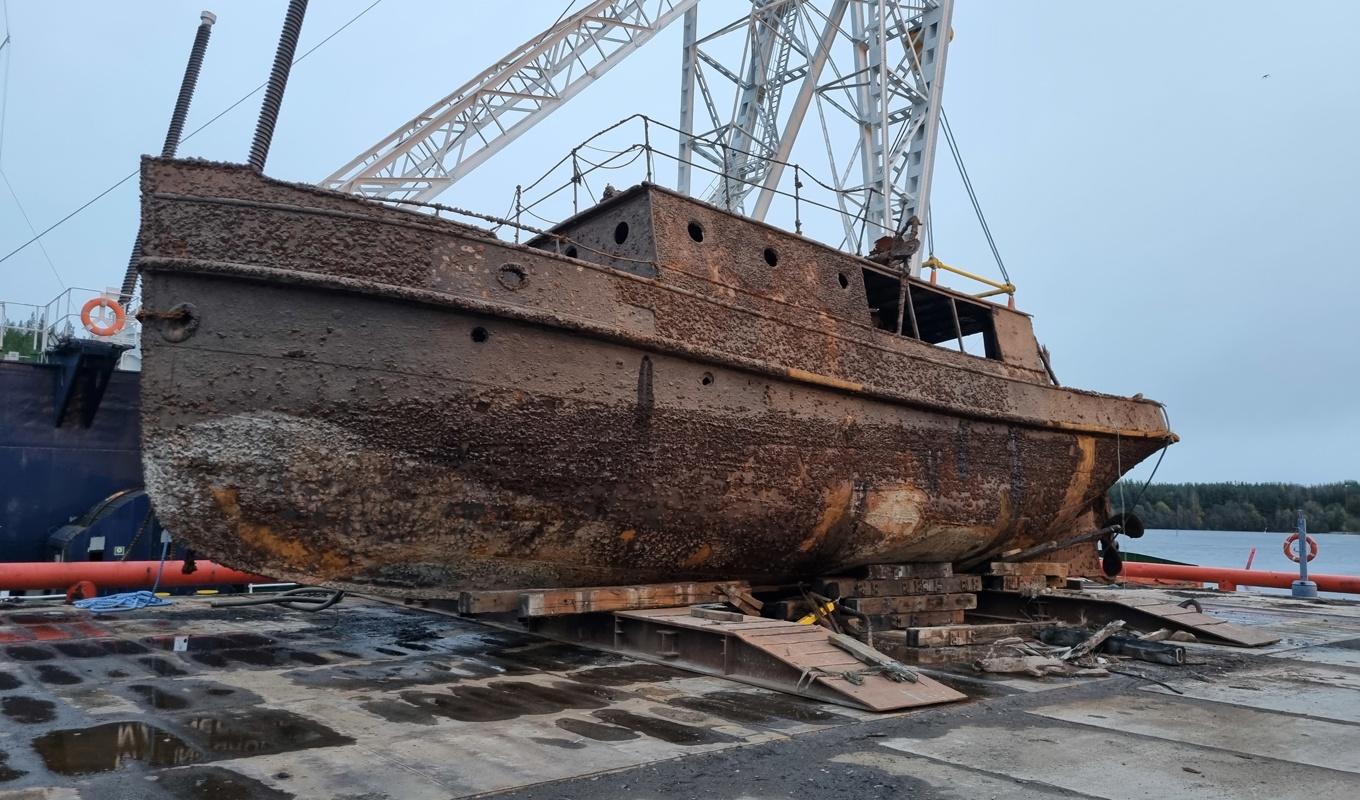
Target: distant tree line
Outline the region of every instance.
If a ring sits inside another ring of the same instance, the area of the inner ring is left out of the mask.
[[[1140,498],[1141,482],[1122,481],[1110,491],[1111,505],[1117,511],[1121,508],[1120,490],[1126,503],[1138,503],[1132,508],[1148,528],[1157,529],[1291,532],[1295,529],[1297,514],[1301,509],[1306,516],[1308,531],[1314,533],[1341,532],[1360,533],[1360,482],[1350,481],[1309,486],[1278,483],[1198,483],[1150,484]]]

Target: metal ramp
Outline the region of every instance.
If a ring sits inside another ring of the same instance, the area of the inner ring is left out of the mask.
[[[880,712],[901,710],[967,699],[966,695],[916,672],[914,681],[894,681],[846,650],[833,644],[829,630],[818,626],[723,612],[718,619],[693,615],[691,606],[635,610],[535,620],[532,629],[537,633],[627,656],[831,703]],[[866,652],[891,663],[889,658],[864,646]]]
[[[986,590],[979,596],[987,611],[1004,610],[1010,615],[1030,619],[1050,617],[1078,624],[1101,624],[1116,619],[1124,619],[1133,627],[1150,630],[1162,627],[1186,631],[1206,643],[1245,647],[1259,647],[1279,642],[1279,637],[1264,631],[1226,621],[1170,602],[1165,597],[1127,596],[1115,591],[1078,591],[1050,590],[1034,596],[1023,596],[1017,593]]]

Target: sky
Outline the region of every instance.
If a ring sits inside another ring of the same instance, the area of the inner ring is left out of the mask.
[[[1360,286],[1351,232],[1360,213],[1356,133],[1360,128],[1360,50],[1353,45],[1360,3],[1211,0],[1167,6],[1064,1],[957,0],[944,104],[1001,253],[1063,385],[1164,401],[1181,442],[1169,449],[1157,481],[1282,481],[1310,483],[1360,478],[1360,328],[1354,309]],[[136,169],[140,154],[159,150],[203,3],[166,0],[127,3],[8,0],[8,41],[0,55],[5,94],[0,195],[0,256],[65,215]],[[385,0],[294,68],[266,172],[291,181],[317,181],[558,18],[566,0],[507,2]],[[677,23],[438,199],[442,202],[503,214],[516,184],[528,183],[593,132],[635,111],[672,124],[678,119],[680,27]],[[136,179],[110,192],[41,240],[0,264],[0,299],[45,304],[65,286],[118,286],[138,222]],[[192,130],[266,80],[286,3],[282,0],[207,0],[219,15],[186,129]],[[953,164],[941,150],[932,207],[936,253],[947,263],[997,274]],[[244,162],[259,106],[258,94],[182,144],[180,155]],[[298,52],[303,53],[364,9],[373,0],[312,0]],[[740,16],[740,0],[705,0],[700,29]],[[820,142],[805,134],[793,158],[814,157]],[[791,209],[777,204],[767,221],[791,228]]]

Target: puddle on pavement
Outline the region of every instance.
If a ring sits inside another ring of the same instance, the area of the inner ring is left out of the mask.
[[[295,795],[274,789],[252,778],[224,768],[211,766],[201,766],[166,771],[159,774],[158,784],[175,797],[187,800],[291,800]]]
[[[0,672],[0,691],[8,691],[19,687],[23,685],[22,681],[14,674],[6,672]]]
[[[464,679],[495,677],[504,673],[500,670],[478,662],[455,661],[451,664],[425,660],[410,660],[401,662],[382,662],[370,664],[356,664],[313,670],[301,670],[285,674],[296,684],[311,687],[356,690],[374,689],[389,690],[435,684],[452,684]]]
[[[689,673],[672,667],[661,665],[641,663],[612,666],[596,667],[569,673],[568,677],[575,681],[610,686],[620,686],[635,683],[661,682],[678,678],[693,677],[693,673]]]
[[[36,666],[38,678],[41,682],[56,685],[72,685],[82,683],[82,678],[58,666],[44,663]]]
[[[109,722],[87,728],[55,731],[33,739],[33,746],[49,771],[61,775],[83,775],[116,770],[127,760],[140,760],[153,767],[164,767],[190,763],[202,759],[202,754],[186,742],[161,729],[145,722]]]
[[[54,612],[52,613],[22,613],[9,615],[3,619],[10,623],[21,625],[38,625],[73,622],[78,619],[77,615],[67,612]]]
[[[185,639],[181,647],[192,653],[212,652],[212,650],[228,650],[238,648],[265,648],[273,644],[273,640],[265,635],[249,633],[233,633],[229,634],[216,634],[188,635],[188,637],[174,637],[174,635],[163,635],[142,639],[151,648],[162,650],[175,650],[175,639]]]
[[[51,645],[64,656],[75,658],[94,658],[112,655],[141,655],[149,652],[146,647],[136,642],[118,639],[103,639],[99,640],[74,641],[58,643]]]
[[[622,741],[639,738],[640,734],[632,729],[571,718],[560,718],[554,722],[559,728],[574,734],[599,741]]]
[[[554,713],[570,709],[598,709],[606,706],[622,695],[607,688],[563,681],[558,681],[548,685],[519,681],[496,681],[483,686],[454,686],[447,693],[410,691],[400,692],[401,699],[411,706],[412,710],[402,709],[399,720],[386,715],[392,713],[391,701],[366,704],[365,708],[394,722],[422,722],[424,718],[415,716],[415,711],[465,722],[484,722],[508,720],[522,716]]]
[[[190,701],[185,697],[177,693],[148,685],[132,685],[127,688],[139,697],[143,704],[158,710],[181,710],[190,707]]]
[[[847,717],[826,710],[809,701],[780,695],[726,691],[716,691],[696,696],[684,696],[666,700],[669,705],[700,712],[738,723],[761,723],[776,719],[803,722],[818,722],[831,723],[848,721]]]
[[[550,737],[529,737],[534,741],[546,745],[566,749],[582,749],[586,747],[585,743],[577,741]]]
[[[657,717],[647,716],[619,709],[602,709],[592,712],[593,716],[607,723],[618,726],[673,744],[688,746],[738,741],[736,737],[711,729],[689,725]]]
[[[6,648],[5,652],[11,658],[17,661],[30,662],[36,662],[52,660],[56,657],[55,653],[47,648],[28,645],[14,645]]]
[[[159,676],[174,677],[187,675],[188,672],[166,658],[155,656],[150,656],[139,659],[140,663],[154,674]]]
[[[13,768],[8,765],[9,753],[0,749],[0,783],[15,780],[27,774],[26,771]]]
[[[0,713],[19,723],[32,724],[47,722],[55,718],[56,714],[56,704],[50,701],[22,696],[6,696],[0,702]]]
[[[281,709],[249,708],[179,719],[186,728],[195,732],[194,738],[212,753],[227,757],[266,755],[313,748],[353,744],[354,740],[317,722]]]

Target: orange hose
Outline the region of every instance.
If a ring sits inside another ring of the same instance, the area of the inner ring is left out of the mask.
[[[1289,589],[1294,581],[1299,580],[1299,574],[1291,572],[1265,571],[1219,567],[1180,565],[1125,561],[1121,575],[1129,577],[1211,582],[1229,590],[1237,585],[1243,585]],[[1316,583],[1319,590],[1333,592],[1355,593],[1360,594],[1360,576],[1317,574],[1310,571],[1308,579]]]
[[[95,562],[25,562],[0,564],[0,589],[17,590],[37,590],[67,587],[82,581],[87,581],[102,589],[113,588],[152,588],[161,562],[157,561]],[[183,572],[184,561],[165,561],[159,585],[164,588],[272,582],[269,578],[227,568],[209,561],[196,561],[196,570],[188,575]]]

